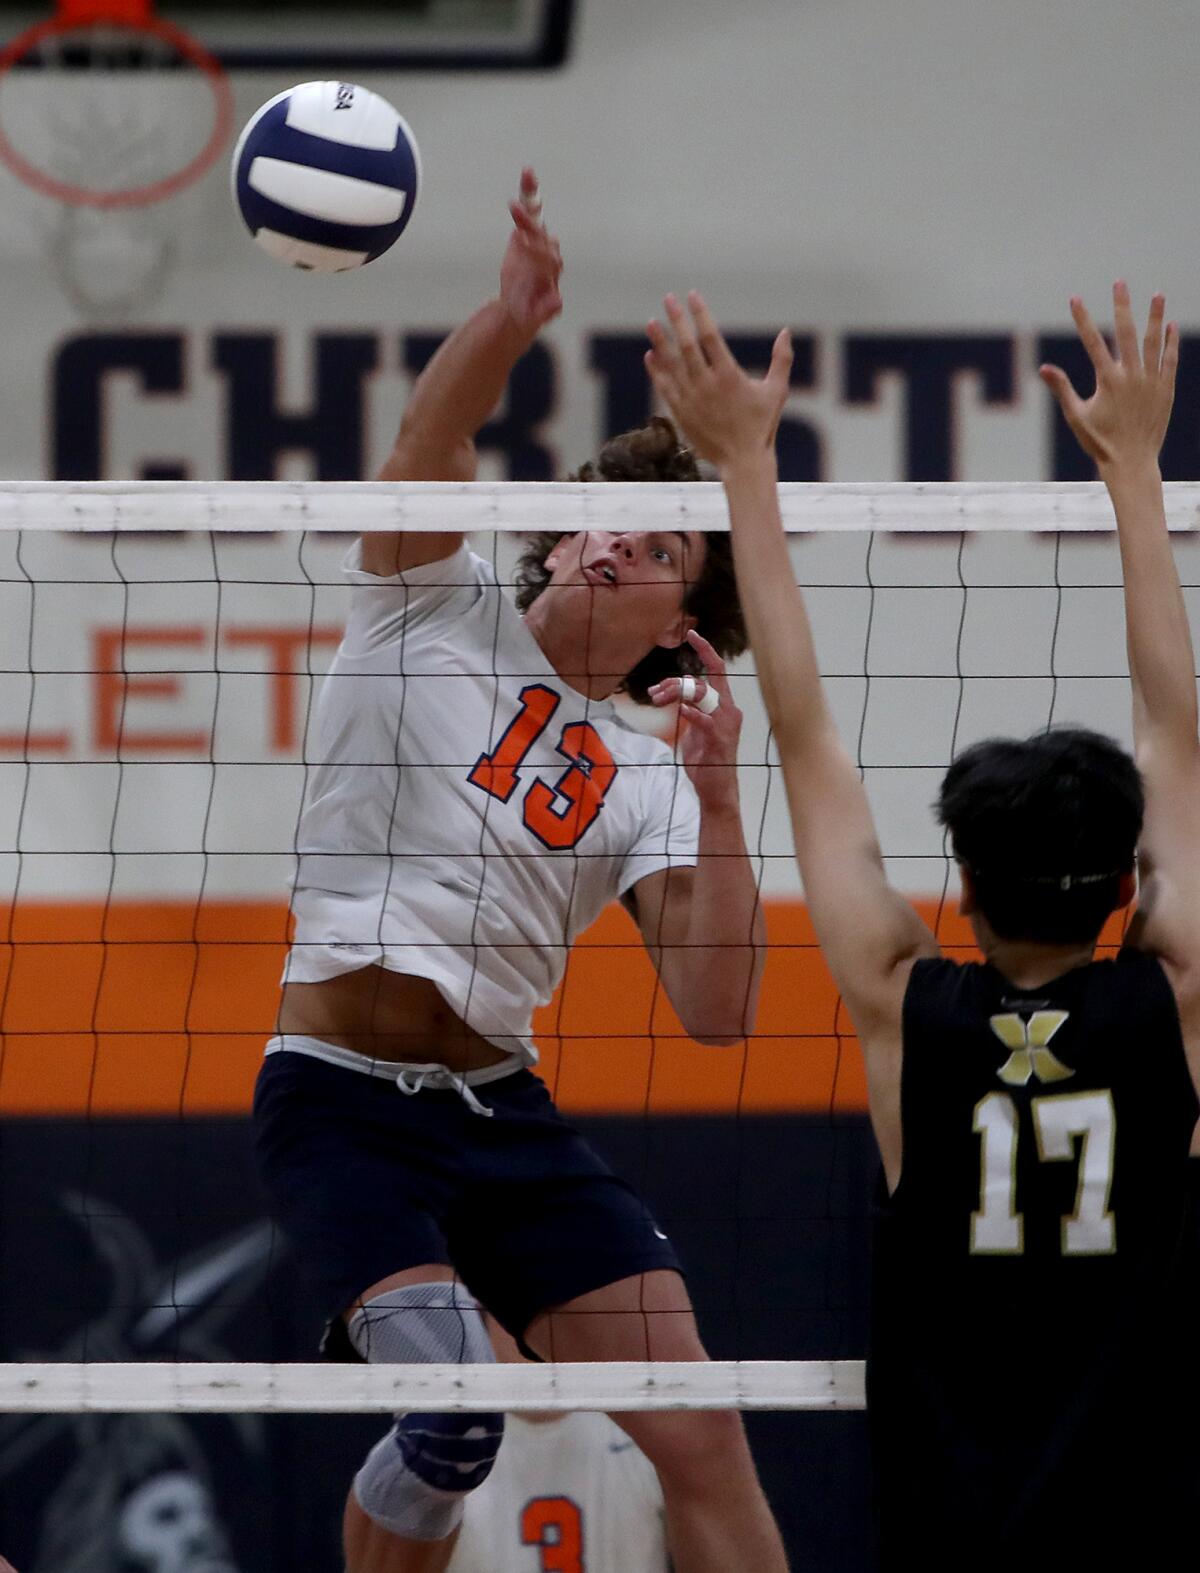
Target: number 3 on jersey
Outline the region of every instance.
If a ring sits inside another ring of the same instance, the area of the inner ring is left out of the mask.
[[[546,846],[557,851],[574,847],[594,822],[619,770],[603,740],[588,722],[564,725],[556,750],[570,763],[552,789],[539,779],[532,782],[523,799],[523,819],[527,828]],[[527,685],[520,693],[521,707],[491,753],[482,754],[467,777],[471,783],[502,802],[508,802],[519,785],[518,771],[531,748],[546,728],[560,702],[560,695],[542,684]]]
[[[522,1544],[539,1547],[539,1573],[587,1573],[583,1557],[583,1529],[582,1514],[577,1504],[567,1497],[544,1497],[532,1499],[524,1508],[521,1518]]]

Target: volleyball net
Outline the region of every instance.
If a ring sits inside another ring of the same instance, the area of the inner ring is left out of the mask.
[[[349,596],[339,567],[352,535],[371,530],[463,530],[509,585],[522,534],[539,530],[727,530],[719,485],[27,483],[0,490],[0,1120],[83,1120],[99,1153],[106,1122],[149,1116],[185,1122],[245,1114],[277,1000],[301,805],[314,760],[310,732],[315,698],[340,636]],[[1119,562],[1108,499],[1100,485],[887,485],[781,487],[797,580],[804,586],[831,704],[871,795],[890,878],[920,906],[948,950],[970,953],[943,837],[929,808],[950,758],[977,738],[1078,721],[1129,742],[1130,724]],[[771,943],[756,1034],[737,1049],[701,1049],[690,1042],[655,982],[635,928],[616,910],[575,946],[561,990],[535,1021],[543,1075],[566,1113],[637,1120],[793,1118],[831,1130],[865,1114],[865,1087],[852,1033],[806,923],[778,767],[749,655],[733,664],[730,685],[746,717],[739,767],[744,822]],[[651,1408],[842,1409],[863,1406],[859,1359],[759,1359],[777,1321],[745,1338],[755,1356],[698,1366],[323,1367],[304,1363],[162,1357],[192,1347],[169,1332],[196,1312],[199,1273],[166,1274],[141,1313],[154,1334],[115,1349],[111,1338],[78,1339],[63,1358],[16,1358],[0,1367],[0,1410],[14,1412],[522,1410]],[[757,1259],[747,1240],[768,1221],[774,1255],[820,1223],[825,1242],[840,1229],[836,1145],[815,1145],[806,1199],[771,1198],[768,1151],[738,1142],[730,1215],[716,1232],[751,1275]],[[1200,622],[1200,485],[1166,488],[1185,595]],[[812,1300],[841,1315],[836,1269],[817,1251]],[[674,717],[623,702],[623,719],[673,740]],[[34,1305],[40,1283],[8,1271],[4,1296]],[[789,1312],[762,1267],[758,1297],[777,1319]],[[274,1247],[260,1234],[236,1247],[268,1256]],[[187,1184],[179,1183],[171,1206],[187,1211]]]

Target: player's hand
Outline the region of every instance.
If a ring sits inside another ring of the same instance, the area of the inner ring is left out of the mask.
[[[684,678],[670,676],[648,690],[653,704],[660,708],[679,703],[680,733],[678,739],[680,758],[704,809],[736,805],[738,799],[737,776],[737,752],[743,716],[734,701],[724,662],[714,647],[694,629],[686,637],[703,666],[703,677],[696,679],[694,699],[680,703]],[[696,707],[710,687],[720,699],[717,708],[708,715]]]
[[[1063,370],[1051,364],[1041,366],[1038,373],[1054,394],[1074,435],[1102,472],[1125,465],[1156,461],[1164,439],[1173,403],[1178,353],[1178,327],[1173,323],[1163,327],[1165,299],[1160,293],[1152,298],[1144,339],[1139,347],[1127,285],[1119,280],[1113,287],[1116,351],[1115,357],[1078,296],[1071,299],[1071,310],[1080,338],[1096,373],[1096,389],[1088,400],[1081,399]]]
[[[559,243],[544,227],[541,217],[541,203],[536,175],[530,167],[522,171],[519,197],[508,205],[514,226],[501,267],[500,297],[515,326],[531,337],[562,311],[562,299],[559,283],[563,265]]]
[[[762,380],[748,376],[736,362],[700,294],[691,291],[686,312],[673,294],[663,301],[669,326],[653,321],[647,326],[651,347],[644,360],[654,385],[699,455],[723,469],[736,461],[773,450],[778,423],[788,394],[792,354],[791,335],[783,329],[774,342],[769,369]]]

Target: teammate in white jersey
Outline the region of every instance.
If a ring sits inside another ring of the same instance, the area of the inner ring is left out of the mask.
[[[463,1523],[447,1573],[655,1573],[670,1573],[662,1492],[654,1468],[629,1437],[606,1414],[547,1412],[507,1416],[504,1446],[487,1481],[468,1498]],[[498,1360],[515,1362],[522,1359],[513,1340],[492,1321],[489,1326]]]
[[[737,1043],[754,1022],[765,938],[742,829],[735,764],[740,722],[721,659],[745,647],[726,538],[675,531],[578,534],[534,539],[521,571],[521,616],[459,534],[365,536],[347,564],[354,595],[345,637],[321,698],[314,771],[299,834],[294,936],[279,1020],[256,1091],[256,1144],[277,1214],[318,1286],[332,1356],[394,1362],[489,1360],[479,1303],[537,1356],[570,1360],[704,1360],[678,1257],[643,1205],[558,1114],[531,1064],[531,1011],[558,983],[572,938],[614,897],[634,915],[667,994],[691,1036],[708,1045]],[[475,436],[500,398],[512,367],[561,307],[559,248],[540,223],[533,172],[524,172],[498,294],[446,341],[416,384],[383,480],[472,480]],[[500,1443],[503,1416],[405,1414],[366,1459],[346,1503],[345,1542],[348,1573],[442,1573],[468,1493],[488,1476]],[[787,1562],[736,1414],[632,1413],[619,1421],[657,1468],[676,1573],[782,1572]],[[589,479],[697,479],[694,461],[664,420],[606,446]],[[680,755],[621,726],[610,703],[618,689],[662,705],[681,701],[688,671],[697,703],[714,688],[719,708],[691,714]]]

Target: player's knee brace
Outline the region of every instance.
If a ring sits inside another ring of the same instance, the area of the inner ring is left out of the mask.
[[[493,1466],[503,1434],[503,1414],[450,1414],[411,1412],[397,1416],[395,1427],[372,1450],[354,1481],[355,1495],[364,1512],[377,1524],[398,1536],[420,1540],[445,1539],[461,1522],[465,1495],[484,1481]],[[495,1359],[479,1308],[460,1283],[438,1282],[405,1286],[369,1301],[350,1317],[348,1332],[355,1349],[370,1363],[490,1363]]]

